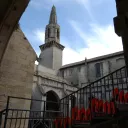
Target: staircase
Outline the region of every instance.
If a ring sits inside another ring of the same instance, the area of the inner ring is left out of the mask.
[[[75,92],[74,92],[60,100],[60,102],[64,105],[60,107],[62,108],[60,109],[64,110],[64,120],[57,120],[66,124],[64,127],[67,126],[74,128],[79,128],[94,127],[98,128],[99,127],[109,127],[113,128],[120,127],[128,127],[126,123],[128,119],[127,117],[128,115],[128,79],[126,70],[126,66],[121,68],[105,76],[100,79],[93,82],[87,86],[84,87]],[[58,122],[58,127],[56,124],[56,128],[59,128],[61,123],[59,123]],[[66,117],[67,121],[64,121]]]
[[[60,110],[58,111],[48,111],[45,107],[47,102],[45,101],[32,99],[13,97],[8,97],[7,106],[5,110],[0,112],[0,128],[23,128],[21,127],[28,128],[102,128],[100,127],[109,128],[127,128],[128,126],[128,79],[126,70],[126,66],[121,68],[105,76],[100,79],[95,81],[88,85],[68,95],[59,101],[60,105]],[[9,107],[10,99],[27,100],[31,101],[31,103],[34,101],[39,102],[44,105],[44,107],[42,111],[35,110],[29,109],[31,110],[21,109],[13,109]],[[49,116],[51,115],[55,115],[52,113],[58,113],[57,116]],[[24,123],[25,120],[28,123]]]

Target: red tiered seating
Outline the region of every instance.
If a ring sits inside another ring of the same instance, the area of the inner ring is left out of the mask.
[[[91,104],[91,108],[89,107],[86,111],[84,107],[79,110],[78,107],[76,107],[72,108],[72,117],[70,118],[71,117],[67,117],[61,120],[57,120],[56,118],[55,123],[56,128],[58,128],[62,126],[62,125],[64,121],[64,128],[66,128],[67,123],[68,124],[70,125],[71,123],[71,118],[72,120],[88,121],[92,120],[93,117],[92,116],[91,112],[94,113],[92,112],[99,113],[104,113],[105,116],[105,114],[112,115],[116,114],[116,109],[114,101],[109,102],[107,101],[103,102],[103,100],[100,100],[96,98],[92,98],[90,102]],[[115,101],[119,101],[121,103],[128,103],[128,91],[125,95],[123,90],[119,91],[118,87],[117,89],[116,87],[113,91],[112,95],[115,100]],[[102,115],[97,115],[100,116]]]

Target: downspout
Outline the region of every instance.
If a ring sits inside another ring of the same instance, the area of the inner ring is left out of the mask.
[[[89,69],[87,59],[85,56],[85,68],[86,72],[85,70],[86,74],[86,79],[88,84],[90,82],[89,77],[89,71],[88,67]]]

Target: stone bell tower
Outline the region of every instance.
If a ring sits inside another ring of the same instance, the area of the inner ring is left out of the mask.
[[[53,5],[50,16],[49,23],[46,27],[45,32],[45,44],[44,44],[40,46],[41,52],[40,56],[39,57],[39,64],[40,64],[48,68],[55,69],[53,70],[58,70],[62,65],[62,52],[64,48],[64,46],[60,44],[60,27],[57,23],[57,18],[55,5],[54,7]]]

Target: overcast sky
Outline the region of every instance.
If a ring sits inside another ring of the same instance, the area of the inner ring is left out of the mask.
[[[83,60],[85,59],[85,57],[89,59],[90,58],[106,54],[115,52],[123,50],[122,49],[122,47],[121,38],[117,36],[114,32],[113,21],[113,16],[114,18],[117,14],[116,13],[116,9],[115,0],[31,0],[28,7],[22,17],[20,21],[20,25],[23,31],[30,42],[36,52],[38,56],[40,53],[39,45],[43,44],[44,43],[44,39],[45,27],[48,23],[49,21],[50,12],[53,5],[53,3],[56,7],[58,23],[60,25],[61,29],[61,34],[60,32],[61,38],[61,44],[65,46],[65,48],[63,52],[63,64],[66,64]]]

